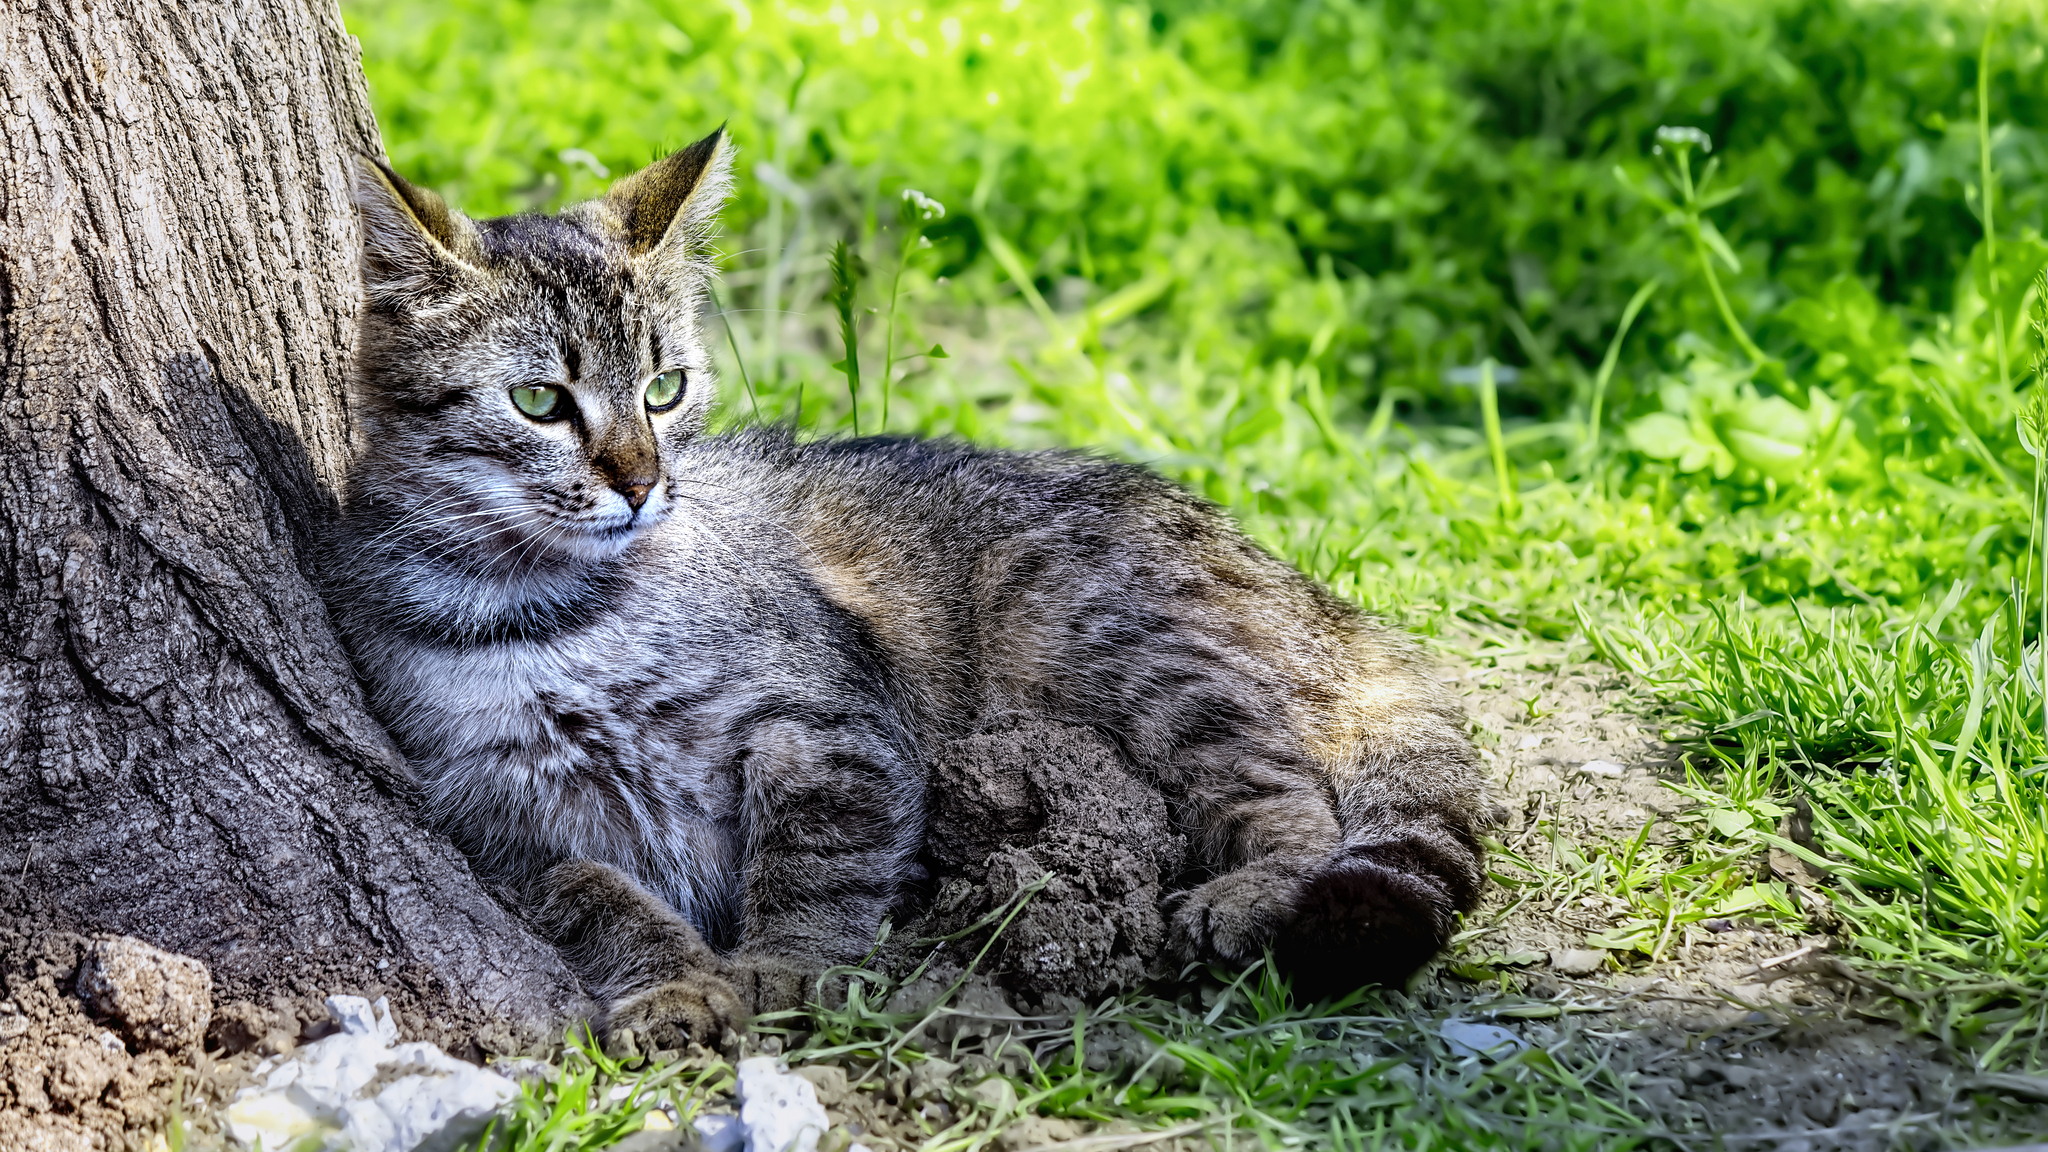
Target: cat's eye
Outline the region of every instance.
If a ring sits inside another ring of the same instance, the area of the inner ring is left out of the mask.
[[[680,401],[685,389],[685,372],[678,367],[658,373],[648,385],[645,395],[645,402],[650,411],[659,412],[672,408]]]
[[[561,388],[553,385],[537,384],[516,386],[510,390],[512,401],[521,412],[534,419],[543,420],[559,415],[564,408]]]

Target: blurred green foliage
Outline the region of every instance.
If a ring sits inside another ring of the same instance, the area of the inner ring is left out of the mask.
[[[1443,370],[1488,356],[1527,370],[1505,396],[1511,413],[1558,416],[1572,407],[1630,292],[1684,257],[1683,242],[1613,174],[1616,163],[1645,178],[1656,127],[1689,124],[1709,132],[1741,197],[1714,212],[1743,266],[1731,284],[1739,315],[1755,324],[1845,274],[1918,316],[1943,314],[1980,228],[1973,209],[1976,16],[1932,6],[1847,0],[1728,0],[1630,5],[1513,2],[1075,3],[684,4],[668,0],[350,2],[393,160],[479,214],[547,206],[602,190],[600,171],[623,172],[728,120],[748,168],[768,162],[797,188],[826,189],[841,217],[872,217],[899,188],[912,185],[961,210],[933,232],[951,275],[986,260],[980,230],[992,226],[1027,256],[1042,295],[1070,276],[1109,291],[1165,267],[1178,276],[1161,319],[1199,339],[1198,356],[1256,364],[1316,354],[1340,406],[1411,387],[1442,413],[1470,406],[1470,388],[1444,385]],[[2044,111],[2033,28],[2011,27],[1991,80],[2002,126],[1995,142],[2010,226],[2039,226],[2048,161],[2033,125]],[[1646,315],[1623,367],[1673,364],[1681,333],[1716,326],[1705,300],[1668,294]],[[732,219],[743,233],[770,211],[771,184],[745,180]],[[1649,397],[1624,370],[1622,410]]]
[[[1664,593],[1740,575],[1761,596],[1912,602],[1965,566],[2003,586],[2024,534],[2010,514],[2011,485],[1957,482],[2020,466],[2004,399],[1965,388],[1954,358],[1984,327],[1974,106],[1981,15],[1936,5],[1840,0],[1711,0],[1659,4],[1298,2],[1109,7],[1088,3],[693,4],[661,0],[351,2],[348,6],[394,162],[477,215],[547,207],[596,194],[614,176],[727,121],[742,151],[727,263],[735,348],[768,387],[808,375],[815,416],[829,356],[813,322],[830,244],[850,237],[889,264],[898,191],[916,187],[952,208],[923,232],[934,246],[904,283],[919,315],[987,335],[1019,288],[1052,319],[1138,288],[1137,320],[1105,335],[1145,389],[1232,391],[1216,379],[1313,369],[1328,419],[1362,427],[1384,403],[1396,429],[1452,445],[1478,424],[1475,365],[1490,356],[1505,365],[1499,405],[1519,465],[1566,455],[1589,407],[1593,371],[1631,292],[1664,280],[1622,348],[1602,419],[1631,455],[1618,499],[1682,536],[1607,541],[1605,528],[1569,535],[1575,554],[1606,553],[1596,576]],[[2004,250],[2003,317],[2015,321],[2043,213],[2041,38],[2032,22],[2007,20],[1989,74]],[[1684,226],[1657,206],[1676,193],[1654,132],[1666,124],[1704,129],[1724,199],[1700,215],[1725,244],[1730,310],[1777,362],[1754,381],[1699,280]],[[994,393],[1011,357],[1038,358],[1029,333],[1013,331],[996,352],[934,376],[975,395],[918,429],[1008,436],[1035,421]],[[1234,448],[1260,431],[1237,419]]]

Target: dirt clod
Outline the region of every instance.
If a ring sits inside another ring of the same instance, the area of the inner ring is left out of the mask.
[[[188,1041],[176,1054],[135,1041],[124,1018],[95,1020],[78,994],[86,973],[94,972],[99,1002],[133,1007],[141,1034],[157,1039],[190,1036],[192,972],[182,965],[171,965],[171,983],[147,990],[148,977],[136,972],[162,968],[159,961],[136,952],[96,969],[99,942],[51,931],[34,935],[0,933],[0,1150],[41,1152],[141,1152],[162,1127],[181,1089],[189,1111],[212,1090],[211,1080],[189,1059],[194,1050]]]
[[[262,1056],[275,1056],[290,1050],[295,1044],[299,1027],[297,1019],[278,1010],[246,1001],[230,1001],[216,1009],[206,1033],[206,1046],[230,1057],[250,1050]]]
[[[1042,880],[1044,886],[1022,907],[982,969],[1033,1003],[1061,997],[1089,998],[1132,987],[1153,972],[1166,938],[1159,900],[1185,864],[1186,840],[1173,829],[1165,799],[1157,788],[1133,774],[1116,751],[1090,730],[1046,723],[1004,723],[950,743],[935,758],[931,788],[934,803],[928,852],[939,885],[930,916],[915,934],[926,937],[956,934]]]
[[[212,977],[206,965],[196,959],[165,951],[131,937],[118,936],[97,940],[88,951],[77,978],[77,991],[93,1014],[116,1023],[132,1042],[145,1048],[173,1050],[191,1047],[205,1035],[212,1011]]]

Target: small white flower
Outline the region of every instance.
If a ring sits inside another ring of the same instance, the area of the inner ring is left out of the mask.
[[[583,167],[597,177],[604,178],[609,176],[609,169],[592,153],[582,148],[569,148],[561,151],[558,155],[561,163]]]
[[[1657,141],[1678,145],[1698,145],[1703,152],[1711,153],[1712,145],[1710,136],[1703,129],[1687,126],[1659,126],[1654,133]]]
[[[915,189],[905,188],[902,192],[902,199],[913,206],[918,212],[921,219],[928,221],[945,217],[946,207],[940,202]]]

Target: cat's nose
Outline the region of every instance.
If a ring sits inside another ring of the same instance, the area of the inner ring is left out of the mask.
[[[637,512],[645,503],[653,486],[651,482],[634,481],[614,483],[613,489],[623,496],[633,510]]]

